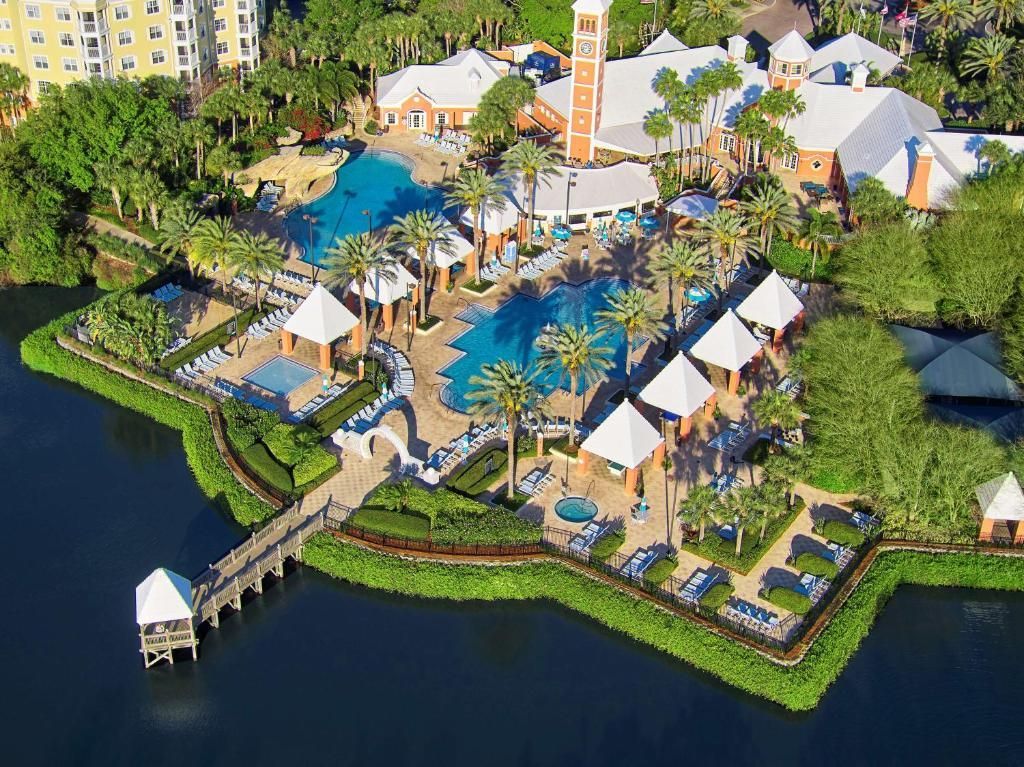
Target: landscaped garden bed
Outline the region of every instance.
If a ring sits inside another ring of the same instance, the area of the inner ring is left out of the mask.
[[[763,541],[759,537],[760,530],[756,527],[749,527],[744,531],[741,552],[737,557],[735,541],[722,538],[712,529],[708,529],[703,542],[690,541],[681,543],[682,549],[741,574],[748,574],[761,558],[785,532],[805,506],[803,499],[797,496],[796,504],[783,516],[771,521],[767,526]]]
[[[234,316],[204,334],[196,338],[186,346],[161,359],[159,364],[164,370],[173,371],[218,346],[224,347],[233,336],[227,331],[234,322]],[[266,312],[259,312],[253,307],[239,313],[237,329],[235,335],[243,335],[251,324],[257,322],[265,316]],[[234,349],[225,349],[230,353],[234,353]]]
[[[323,438],[327,438],[337,430],[341,425],[365,407],[373,403],[379,397],[379,392],[369,380],[363,380],[356,383],[337,398],[322,408],[308,419],[309,426],[316,430]]]
[[[809,611],[812,605],[810,598],[789,588],[779,586],[775,586],[768,589],[764,592],[764,598],[769,602],[783,609],[798,615],[804,615]]]
[[[474,279],[466,282],[461,285],[461,289],[466,291],[475,295],[484,295],[494,287],[496,284],[485,280],[479,281]]]

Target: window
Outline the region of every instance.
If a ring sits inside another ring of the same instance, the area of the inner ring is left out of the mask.
[[[787,75],[789,71],[789,64],[785,62],[780,62],[777,67],[778,72],[783,75]]]
[[[212,0],[212,8],[221,8],[225,7],[225,0]]]
[[[390,126],[397,124],[397,114],[394,112],[387,112],[385,116],[385,124]]]
[[[34,44],[41,45],[45,45],[45,37],[43,32],[39,30],[30,30],[29,32],[30,42]]]
[[[116,20],[125,20],[130,18],[130,7],[127,5],[119,5],[114,8],[114,14]]]
[[[447,124],[447,113],[443,112],[438,112],[435,116],[435,122],[437,126],[443,126]]]
[[[579,21],[578,31],[587,34],[596,34],[596,19],[583,17]]]
[[[45,70],[49,68],[48,60],[46,56],[33,56],[33,67],[37,69],[41,69]]]
[[[125,46],[131,45],[134,41],[134,37],[133,32],[126,30],[118,33],[117,38],[118,45]]]
[[[121,58],[120,63],[122,71],[130,71],[136,69],[136,60],[135,56],[126,56]]]
[[[74,37],[71,33],[67,33],[61,32],[58,36],[60,46],[65,47],[75,47],[75,42]]]
[[[11,29],[12,27],[10,19],[2,18],[0,21],[0,30],[6,31]]]
[[[227,28],[227,20],[223,18],[219,18],[214,20],[214,32],[224,32]]]
[[[795,76],[802,75],[804,67],[803,64],[795,63],[790,66],[790,75]]]
[[[77,59],[65,57],[62,60],[62,69],[66,72],[77,72],[79,68]]]
[[[229,50],[229,45],[226,41],[221,41],[216,43],[216,52],[218,56],[222,56],[228,54]]]
[[[68,7],[59,7],[55,9],[55,15],[57,20],[66,22],[71,21],[71,9]]]
[[[0,44],[0,55],[12,56],[16,54],[15,46],[11,44]]]
[[[782,158],[782,167],[788,170],[795,171],[797,170],[799,157],[798,153],[785,153]]]
[[[158,40],[163,38],[163,27],[159,25],[154,25],[149,27],[148,32],[150,40]]]
[[[39,94],[45,94],[49,92],[51,84],[49,81],[41,81],[37,81],[37,88]]]
[[[145,11],[147,15],[152,15],[156,14],[160,12],[160,5],[159,0],[146,0],[145,7]]]
[[[26,18],[33,19],[41,19],[41,10],[39,5],[25,5],[25,12]]]
[[[720,138],[719,147],[721,151],[728,152],[732,152],[735,150],[736,138],[734,134],[730,133],[721,133]]]
[[[161,50],[156,50],[151,53],[151,58],[152,64],[157,65],[162,64],[166,61],[166,56],[165,51]]]

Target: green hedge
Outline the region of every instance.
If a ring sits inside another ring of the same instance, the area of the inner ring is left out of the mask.
[[[654,586],[660,585],[669,578],[678,566],[678,560],[673,557],[665,557],[658,560],[645,571],[643,575],[643,580],[648,584]]]
[[[683,542],[681,548],[703,558],[742,574],[747,574],[753,569],[761,558],[785,532],[805,506],[803,499],[798,497],[795,506],[785,515],[769,523],[763,541],[759,540],[760,530],[758,526],[750,526],[744,530],[741,553],[738,557],[735,552],[735,541],[723,539],[712,530],[708,529],[703,542]]]
[[[320,435],[316,430],[303,424],[291,424],[279,423],[263,436],[262,440],[275,458],[283,464],[290,467],[296,465],[305,453],[314,445],[320,441]]]
[[[590,554],[592,559],[603,562],[610,558],[625,542],[625,533],[620,531],[614,531],[604,535],[591,547]]]
[[[419,516],[380,509],[362,508],[353,514],[348,520],[353,524],[372,532],[399,537],[421,540],[426,540],[430,531],[430,525],[429,521]]]
[[[336,399],[317,412],[308,420],[308,424],[315,429],[325,438],[334,433],[343,423],[377,398],[379,393],[368,380],[358,382]]]
[[[294,483],[297,491],[307,492],[304,487],[312,483],[321,484],[317,480],[330,472],[332,474],[338,466],[338,460],[336,456],[318,445],[310,449],[306,453],[292,469]]]
[[[447,486],[452,489],[471,497],[481,494],[507,475],[507,449],[502,447],[496,447],[481,453],[455,472],[448,480]],[[492,459],[493,467],[489,473],[485,473],[488,459]]]
[[[291,495],[294,490],[294,484],[290,468],[279,462],[262,442],[257,442],[241,452],[241,457],[249,468],[276,489],[287,495]]]
[[[864,543],[865,537],[863,533],[857,528],[847,523],[837,520],[827,520],[822,526],[821,535],[828,540],[843,546],[858,546]]]
[[[21,358],[29,368],[73,382],[122,406],[144,414],[165,425],[180,431],[188,463],[203,493],[213,501],[225,507],[240,524],[249,525],[266,520],[274,515],[275,509],[252,494],[240,484],[219,454],[207,413],[202,407],[155,390],[146,384],[124,378],[57,346],[55,339],[62,328],[74,322],[81,309],[59,317],[30,334],[21,344]]]
[[[186,346],[160,360],[160,365],[164,370],[172,371],[218,346],[224,347],[233,336],[228,334],[228,325],[235,320],[233,316],[227,320],[204,334],[196,338]],[[238,335],[244,333],[250,324],[265,316],[266,312],[258,314],[255,308],[250,308],[239,313],[238,326]],[[227,352],[234,354],[233,350],[225,348]]]
[[[228,440],[237,451],[243,451],[259,441],[281,422],[276,413],[270,412],[233,398],[228,398],[221,406],[221,412],[224,418]]]
[[[724,606],[735,591],[734,586],[730,583],[723,582],[715,584],[702,595],[699,601],[702,608],[715,612],[719,610]]]
[[[780,238],[773,239],[768,259],[771,266],[785,276],[801,278],[805,280],[822,281],[831,279],[831,263],[828,254],[818,258],[813,275],[809,274],[813,256],[810,251],[796,246],[792,243]]]
[[[832,580],[838,575],[838,566],[832,561],[817,555],[809,552],[806,552],[799,555],[794,562],[794,568],[802,572]]]
[[[785,587],[776,586],[768,589],[765,593],[764,598],[773,604],[783,609],[798,615],[804,615],[809,611],[812,605],[810,598]]]

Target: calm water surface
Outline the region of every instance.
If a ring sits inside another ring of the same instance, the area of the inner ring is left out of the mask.
[[[337,583],[307,569],[295,572],[204,639],[200,661],[142,671],[133,624],[133,586],[160,563],[192,575],[235,541],[241,531],[205,503],[190,477],[176,433],[61,382],[31,374],[19,365],[16,343],[49,316],[89,300],[89,291],[22,289],[0,292],[0,442],[6,489],[0,582],[5,586],[0,651],[4,700],[0,724],[6,764],[147,765],[584,765],[588,767],[701,763],[831,765],[1024,763],[1020,685],[1024,597],[951,590],[902,589],[818,711],[804,715],[786,714],[562,610],[542,605],[457,606],[394,598]]]

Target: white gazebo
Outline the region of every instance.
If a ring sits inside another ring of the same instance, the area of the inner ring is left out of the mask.
[[[591,434],[580,446],[578,457],[578,470],[582,473],[586,472],[591,454],[607,459],[610,469],[626,472],[625,491],[627,496],[634,495],[639,477],[638,467],[647,457],[652,456],[655,464],[659,463],[665,455],[665,441],[657,429],[649,423],[629,401],[623,401]]]
[[[435,244],[428,256],[439,271],[438,290],[447,290],[450,281],[452,268],[459,263],[468,263],[472,261],[474,250],[472,243],[456,231],[452,231],[448,236],[444,244]],[[419,256],[415,248],[411,247],[407,251],[410,257],[418,261]]]
[[[999,476],[977,487],[975,491],[983,516],[979,534],[979,541],[989,542],[1005,536],[996,534],[995,526],[998,522],[1007,527],[1007,536],[1016,544],[1024,544],[1024,494],[1013,471]]]
[[[482,249],[485,263],[490,257],[494,257],[502,252],[506,244],[513,239],[522,240],[525,235],[525,220],[520,209],[507,193],[503,198],[504,207],[500,209],[494,205],[487,205],[479,213],[475,223],[487,234]],[[462,211],[458,221],[463,232],[468,235],[474,231],[474,217],[468,208]],[[467,274],[475,277],[476,271],[475,259],[471,258],[467,263]]]
[[[191,581],[165,568],[157,568],[135,589],[136,621],[139,626],[141,650],[146,668],[164,659],[173,663],[173,650],[177,648],[191,648],[195,660],[197,643],[193,621],[193,602]]]
[[[743,301],[737,308],[737,314],[745,320],[771,328],[773,332],[773,350],[777,353],[781,351],[786,330],[790,323],[794,323],[794,329],[798,330],[802,325],[804,314],[804,306],[778,273],[774,269]]]
[[[690,352],[692,356],[705,362],[722,368],[728,372],[728,390],[730,394],[737,394],[742,369],[753,360],[752,372],[757,372],[763,351],[760,343],[743,324],[732,310],[728,309],[725,313],[694,345]]]
[[[709,407],[713,410],[716,398],[714,387],[703,376],[683,353],[675,356],[666,366],[639,394],[639,399],[648,404],[663,411],[663,418],[676,421],[676,442],[683,440],[688,436],[692,426],[692,417],[699,409]]]
[[[390,331],[394,323],[394,304],[405,298],[409,298],[414,306],[418,298],[417,292],[418,280],[402,265],[397,263],[394,267],[395,274],[393,278],[376,270],[370,272],[364,284],[364,297],[369,301],[373,301],[381,305],[385,329]],[[347,288],[355,295],[359,295],[359,283],[352,279]]]
[[[360,327],[359,319],[325,288],[318,283],[282,327],[281,331],[283,352],[287,355],[293,354],[296,337],[301,337],[319,345],[320,349],[320,367],[325,371],[331,369],[331,345],[339,338],[352,332],[352,346],[358,348],[360,343],[359,332]]]
[[[677,196],[665,204],[666,211],[686,220],[703,220],[715,212],[719,206],[719,201],[715,198],[697,193],[683,194]]]

